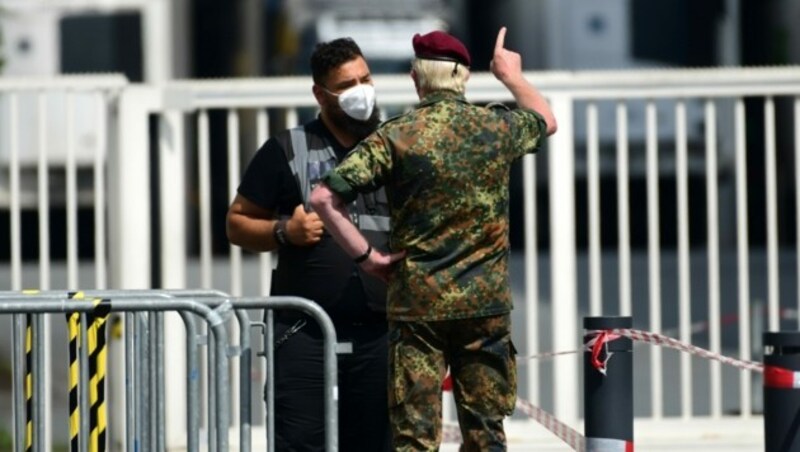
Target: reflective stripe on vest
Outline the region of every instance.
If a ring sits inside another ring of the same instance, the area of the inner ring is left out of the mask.
[[[290,129],[290,135],[293,153],[293,158],[287,158],[292,172],[298,180],[306,209],[310,210],[309,200],[311,191],[313,187],[324,174],[336,165],[337,159],[333,149],[329,146],[319,149],[309,149],[305,130],[303,126],[300,126]],[[309,167],[314,165],[318,174],[309,175]]]
[[[369,215],[359,214],[359,225],[361,230],[367,231],[390,232],[390,218],[383,216]]]
[[[286,152],[289,165],[293,175],[297,178],[301,190],[301,194],[307,211],[311,210],[309,203],[310,193],[321,177],[336,165],[337,161],[336,155],[331,146],[327,146],[319,149],[310,149],[308,143],[308,136],[303,125],[289,129],[293,156]],[[364,208],[358,208],[355,203],[347,207],[352,221],[361,230],[365,232],[370,231],[385,233],[390,233],[390,219],[388,215],[374,215],[374,211],[370,210],[368,215]],[[359,195],[364,205],[365,199],[371,195]],[[312,170],[317,174],[308,174]]]

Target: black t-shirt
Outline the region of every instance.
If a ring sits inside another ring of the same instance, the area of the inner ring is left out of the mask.
[[[303,203],[302,196],[297,183],[290,169],[282,143],[290,143],[289,131],[284,131],[269,139],[256,153],[246,169],[237,192],[259,206],[282,215],[291,215],[298,204]],[[335,153],[338,161],[342,160],[350,150],[341,145],[318,118],[305,125],[307,133],[315,135],[330,145]]]
[[[382,312],[376,313],[366,306],[385,306],[385,288],[382,283],[376,284],[376,279],[360,271],[358,267],[326,230],[318,244],[309,247],[285,246],[278,251],[278,267],[273,275],[271,294],[301,296],[314,301],[321,305],[334,320],[338,318],[356,320],[377,314],[383,316]],[[237,192],[260,207],[283,216],[291,216],[297,205],[304,203],[298,183],[289,166],[283,146],[291,142],[288,130],[271,137],[256,153],[246,169]],[[338,161],[342,160],[350,150],[341,145],[318,118],[306,124],[306,134],[314,135],[313,140],[322,139],[332,147]],[[353,293],[363,295],[359,300]],[[346,289],[349,296],[342,297]]]

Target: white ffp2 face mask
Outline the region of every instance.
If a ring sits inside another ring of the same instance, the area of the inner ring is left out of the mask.
[[[374,87],[369,84],[358,84],[338,94],[333,93],[325,89],[331,94],[338,97],[339,104],[343,111],[349,116],[354,119],[362,121],[369,119],[372,114],[375,105],[376,97]]]

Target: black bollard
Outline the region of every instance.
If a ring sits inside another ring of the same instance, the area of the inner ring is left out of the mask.
[[[632,317],[584,317],[584,344],[592,344],[600,341],[603,345],[598,348],[592,347],[584,353],[584,399],[586,452],[633,452],[633,392],[632,371],[633,365],[632,340],[626,337],[615,337],[597,333],[617,328],[627,329],[632,327]]]
[[[764,354],[763,360],[764,366],[763,391],[765,447],[765,452],[783,452],[800,451],[800,398],[800,339],[800,332],[765,332],[763,336]]]

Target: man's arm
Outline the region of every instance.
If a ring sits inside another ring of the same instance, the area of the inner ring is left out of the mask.
[[[226,218],[226,233],[230,242],[250,251],[257,252],[271,251],[278,248],[274,235],[274,229],[277,222],[273,212],[262,208],[242,196],[237,194],[228,210]]]
[[[551,135],[557,131],[557,123],[549,104],[536,88],[527,81],[522,74],[521,57],[518,53],[505,49],[504,44],[506,32],[506,27],[502,27],[498,35],[490,68],[495,77],[509,89],[519,106],[536,111],[543,117],[547,126],[547,135]]]
[[[355,259],[366,255],[360,263],[364,270],[382,279],[387,281],[391,272],[392,264],[403,257],[405,253],[386,254],[372,248],[366,239],[351,221],[343,200],[324,183],[320,183],[311,193],[310,202],[314,210],[320,217],[330,233],[336,241],[351,258]]]
[[[229,241],[234,244],[253,252],[262,252],[275,250],[281,245],[276,241],[275,230],[279,222],[274,213],[257,205],[238,193],[228,210],[226,218],[226,230]],[[297,246],[309,246],[318,242],[322,236],[323,226],[321,221],[315,213],[306,214],[302,205],[297,205],[292,217],[285,222],[286,237],[288,242]]]
[[[321,183],[311,192],[310,202],[314,210],[320,217],[330,233],[348,255],[353,258],[363,255],[370,245],[366,239],[352,222],[342,199],[325,184]]]

